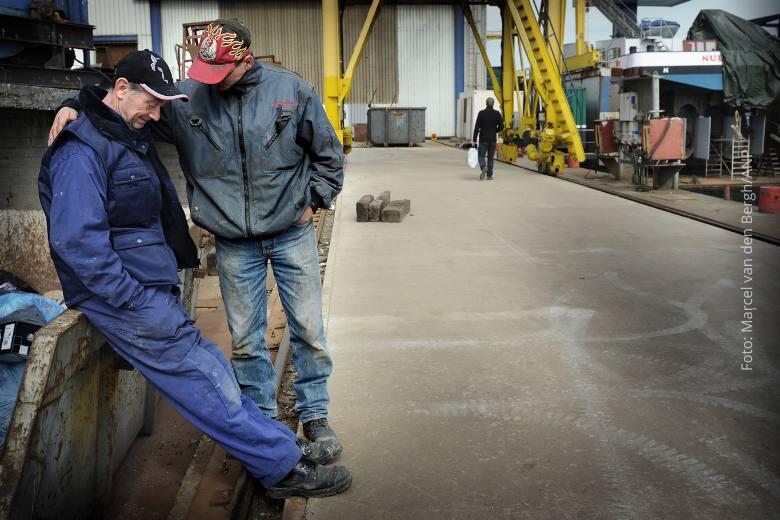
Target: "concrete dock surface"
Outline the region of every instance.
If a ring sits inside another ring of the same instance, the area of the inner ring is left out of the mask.
[[[755,241],[746,249],[740,235],[571,183],[496,162],[494,181],[478,181],[478,171],[467,168],[464,152],[431,143],[416,148],[356,149],[348,157],[344,192],[339,198],[324,286],[324,310],[333,362],[330,421],[345,445],[341,462],[353,469],[354,486],[341,496],[308,500],[305,515],[311,519],[683,519],[778,518],[780,514],[780,364],[779,247]],[[355,203],[362,195],[390,190],[393,199],[411,198],[411,214],[400,224],[355,222]],[[752,289],[749,316],[744,288]]]

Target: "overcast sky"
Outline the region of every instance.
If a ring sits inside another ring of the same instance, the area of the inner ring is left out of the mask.
[[[644,17],[669,19],[680,23],[680,28],[675,39],[680,40],[684,39],[692,23],[701,9],[720,9],[734,13],[741,17],[748,19],[780,13],[780,6],[776,0],[743,0],[738,2],[734,0],[690,0],[673,8],[650,7],[639,7],[638,16],[639,21]],[[586,39],[590,41],[609,39],[611,34],[612,27],[610,22],[595,8],[591,8],[586,15]],[[575,42],[575,18],[571,0],[567,0],[568,7],[566,18],[565,43]],[[492,32],[501,32],[501,20],[500,11],[497,7],[489,6],[487,16],[487,31]],[[494,40],[488,42],[488,51],[491,62],[495,66],[500,65],[500,41]],[[737,11],[733,7],[736,2],[740,6]],[[537,6],[540,0],[535,0]]]

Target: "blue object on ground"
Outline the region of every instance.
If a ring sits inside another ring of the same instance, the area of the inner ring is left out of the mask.
[[[4,451],[5,439],[13,414],[19,390],[26,366],[26,361],[12,363],[6,363],[0,362],[0,455]],[[0,324],[7,317],[20,311],[27,310],[34,311],[30,314],[38,314],[47,322],[57,316],[65,310],[62,306],[47,298],[33,293],[15,292],[0,295]]]

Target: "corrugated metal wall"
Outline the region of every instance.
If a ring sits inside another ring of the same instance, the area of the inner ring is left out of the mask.
[[[381,7],[357,67],[349,98],[351,103],[368,104],[373,99],[373,103],[392,103],[398,96],[397,14],[396,5],[386,4]],[[345,7],[342,20],[343,63],[346,68],[368,11],[369,5],[354,5]]]
[[[175,79],[186,79],[178,77],[178,70],[175,49],[176,44],[181,44],[183,39],[182,23],[210,21],[219,17],[219,12],[217,0],[203,0],[199,1],[187,0],[163,0],[161,4],[162,38],[161,49],[163,58],[170,66]]]
[[[358,67],[348,102],[351,123],[365,122],[365,106],[375,92],[373,103],[426,107],[426,134],[454,135],[455,94],[454,89],[455,61],[454,42],[454,13],[452,5],[406,5],[384,4],[381,9]],[[222,17],[241,19],[253,34],[252,50],[256,54],[274,54],[278,60],[313,84],[318,93],[322,96],[322,17],[320,0],[162,0],[162,54],[172,69],[176,68],[175,45],[181,41],[181,23]],[[96,35],[137,34],[140,49],[152,47],[149,0],[99,0],[90,3],[90,23],[97,26]],[[465,28],[465,88],[484,88],[485,69],[470,30]],[[368,9],[368,4],[346,6],[343,16],[343,53],[346,66]],[[477,23],[484,32],[485,6],[472,6]]]
[[[89,23],[96,26],[94,33],[96,36],[105,35],[137,35],[139,50],[152,49],[150,13],[149,0],[100,0],[89,2]]]
[[[386,4],[381,6],[367,43],[357,67],[349,97],[345,109],[348,118],[345,124],[367,123],[367,104],[389,104],[398,100],[397,11],[396,5]],[[345,8],[342,20],[343,62],[346,68],[368,11],[369,5],[352,5]]]
[[[220,17],[240,19],[252,32],[252,51],[256,55],[274,54],[284,67],[294,71],[310,82],[321,96],[323,79],[322,50],[322,13],[320,0],[297,0],[293,1],[277,0],[254,1],[250,0],[219,0]]]
[[[487,70],[472,31],[467,21],[464,18],[464,59],[465,63],[464,72],[464,91],[486,89],[486,80]],[[485,42],[486,28],[486,6],[482,5],[472,5],[471,8],[475,22],[482,37],[483,44]]]
[[[455,115],[456,103],[454,89],[455,63],[454,50],[454,12],[452,6],[428,5],[398,5],[398,70],[399,90],[398,106],[426,107],[426,127],[425,132],[428,137],[433,133],[444,136],[455,135]]]

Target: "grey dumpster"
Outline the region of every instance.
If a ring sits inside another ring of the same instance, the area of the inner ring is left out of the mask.
[[[396,145],[405,145],[410,146],[425,142],[425,107],[371,107],[368,111],[368,128],[369,140],[372,144],[381,146]]]

